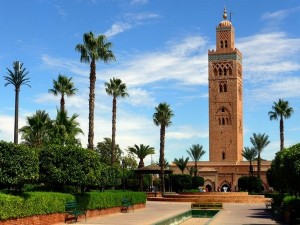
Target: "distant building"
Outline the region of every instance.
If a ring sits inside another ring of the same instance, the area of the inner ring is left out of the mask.
[[[208,53],[209,116],[209,161],[204,162],[202,161],[198,162],[198,175],[205,178],[205,188],[209,191],[223,191],[226,187],[233,191],[238,191],[237,182],[240,177],[249,175],[249,161],[243,161],[242,153],[243,147],[243,79],[242,54],[235,46],[235,39],[234,28],[231,22],[227,20],[226,9],[224,9],[223,19],[216,28],[216,50],[209,50]],[[271,166],[271,161],[261,161],[261,177],[265,189],[269,189],[266,178],[266,171]],[[180,173],[179,169],[172,165],[173,172]],[[195,162],[189,162],[187,167],[193,167]],[[257,169],[255,160],[253,163],[255,173]]]

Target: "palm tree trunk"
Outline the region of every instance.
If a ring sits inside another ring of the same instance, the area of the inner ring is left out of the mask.
[[[197,167],[197,160],[195,160],[195,166],[194,177],[198,176],[197,175],[198,170]]]
[[[248,161],[250,162],[250,166],[249,171],[251,176],[253,176],[253,169],[252,160]]]
[[[165,191],[164,174],[164,152],[165,136],[165,126],[163,125],[161,125],[160,134],[160,172],[161,186],[161,190],[163,194]]]
[[[65,105],[64,94],[62,94],[61,97],[60,104],[60,108],[61,112],[64,112],[65,110]]]
[[[261,168],[261,163],[260,152],[258,153],[257,164],[257,177],[260,178]]]
[[[19,93],[20,89],[18,88],[16,88],[15,93],[15,119],[14,134],[14,143],[17,144],[18,144],[18,122],[19,106]]]
[[[94,131],[94,110],[95,96],[95,92],[96,74],[96,66],[95,59],[92,59],[90,66],[90,83],[89,102],[89,122],[88,141],[88,149],[93,149]]]
[[[282,116],[281,115],[280,122],[280,151],[284,149],[284,124]]]
[[[111,152],[112,150],[111,155],[111,166],[113,166],[115,162],[115,144],[116,128],[116,97],[113,97],[113,101],[112,116],[112,147]]]

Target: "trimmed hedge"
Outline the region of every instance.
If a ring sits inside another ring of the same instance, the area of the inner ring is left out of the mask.
[[[82,208],[89,210],[109,208],[121,206],[121,199],[125,197],[131,200],[133,204],[144,203],[146,202],[146,194],[141,192],[123,192],[91,192],[78,195],[74,195],[62,193],[48,192],[26,192],[20,195],[16,195],[0,193],[0,220],[5,220],[9,219],[27,217],[37,215],[42,215],[54,213],[61,213],[65,212],[65,205],[66,201],[76,200]]]
[[[7,194],[0,194],[0,220],[5,220],[14,218],[29,217],[27,216],[40,215],[54,213],[61,213],[65,211],[65,202],[69,200],[75,200],[74,196],[70,194],[57,193],[49,192],[27,192],[18,196]]]

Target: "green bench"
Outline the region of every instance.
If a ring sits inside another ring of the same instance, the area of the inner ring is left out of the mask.
[[[191,203],[191,209],[223,209],[223,204],[221,203]]]
[[[85,217],[85,221],[86,219],[86,211],[80,208],[77,202],[75,201],[68,201],[67,203],[66,201],[65,208],[66,213],[65,220],[65,224],[69,218],[70,220],[70,216],[71,217],[75,219],[75,224],[77,221],[79,216],[84,215]]]
[[[131,201],[127,198],[123,197],[121,201],[121,212],[129,212],[129,208],[131,207],[133,211],[133,205],[132,201]]]

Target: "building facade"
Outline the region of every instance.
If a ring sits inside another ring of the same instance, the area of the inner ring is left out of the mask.
[[[209,191],[221,191],[225,188],[233,191],[238,191],[238,178],[249,175],[249,161],[243,161],[242,153],[243,149],[243,79],[242,54],[235,46],[235,32],[231,21],[227,20],[226,8],[224,10],[223,19],[216,28],[216,50],[208,50],[208,75],[209,97],[209,161],[202,161],[198,162],[198,175],[204,177],[205,183],[205,188]],[[266,178],[266,172],[270,167],[271,161],[261,161],[261,178],[265,189],[269,188]],[[194,162],[189,162],[187,166],[189,168],[194,167]],[[174,172],[179,174],[179,169],[172,165]],[[257,170],[256,162],[253,162],[254,170],[255,174]]]

